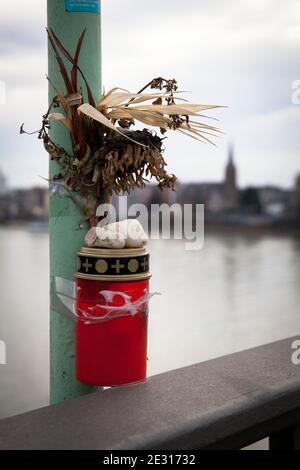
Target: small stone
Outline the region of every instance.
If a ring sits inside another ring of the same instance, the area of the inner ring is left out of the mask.
[[[121,233],[115,228],[108,225],[105,227],[96,227],[97,239],[94,246],[98,247],[116,249],[121,249],[125,247],[125,238],[122,233]]]
[[[90,247],[109,248],[113,249],[132,248],[142,248],[147,242],[148,238],[140,222],[134,219],[128,219],[123,221],[109,224],[103,227],[99,223],[97,227],[92,227],[88,232],[85,238],[86,245]]]
[[[92,227],[87,233],[85,238],[85,242],[88,247],[94,247],[98,237],[97,238],[96,227]]]
[[[139,248],[144,246],[147,242],[148,238],[141,224],[138,220],[134,219],[129,219],[117,223],[119,227],[120,232],[124,235],[125,239],[125,246],[128,248]]]

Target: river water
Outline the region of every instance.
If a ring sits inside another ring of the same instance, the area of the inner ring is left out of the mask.
[[[300,333],[300,239],[295,236],[281,235],[222,233],[213,233],[206,236],[204,248],[197,252],[185,251],[183,241],[154,241],[150,242],[152,279],[151,290],[162,294],[151,298],[149,334],[149,375],[155,374],[280,339]],[[48,404],[49,372],[49,290],[48,234],[28,231],[24,228],[0,228],[0,340],[6,343],[6,365],[0,365],[0,419]]]

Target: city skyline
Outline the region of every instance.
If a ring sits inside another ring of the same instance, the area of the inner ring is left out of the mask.
[[[204,204],[206,212],[210,214],[224,215],[229,222],[228,215],[246,213],[246,220],[253,210],[260,214],[277,219],[283,215],[294,215],[299,221],[300,195],[300,172],[298,175],[292,188],[288,189],[270,184],[255,186],[240,187],[238,183],[238,167],[235,161],[233,144],[228,147],[227,162],[223,169],[223,178],[218,181],[209,182],[205,181],[187,182],[177,181],[175,185],[175,192],[171,189],[161,192],[157,184],[148,184],[143,188],[134,189],[124,195],[128,198],[127,204],[143,203],[147,206],[166,203],[171,206],[176,203],[182,204]],[[48,187],[34,186],[27,188],[9,188],[6,178],[0,167],[0,221],[7,221],[34,217],[47,219],[49,206]],[[117,195],[113,194],[112,203],[117,207],[119,203]],[[250,206],[250,213],[247,212]]]
[[[152,6],[133,0],[125,4],[120,0],[102,3],[103,29],[103,83],[106,89],[117,85],[135,91],[156,75],[176,78],[181,89],[191,91],[187,96],[194,101],[225,104],[229,107],[216,111],[220,127],[226,134],[216,141],[218,148],[209,147],[175,134],[170,135],[167,144],[168,169],[184,182],[203,181],[211,182],[221,180],[226,159],[228,142],[234,141],[239,169],[239,186],[273,184],[292,189],[300,167],[299,160],[300,137],[298,130],[300,118],[300,107],[291,103],[292,83],[300,77],[298,58],[300,47],[300,37],[298,26],[300,19],[300,4],[295,0],[290,0],[288,10],[280,0],[227,0],[225,9],[221,0],[202,1],[190,0],[184,3],[167,0],[163,3],[153,0]],[[0,166],[7,176],[11,187],[27,187],[46,184],[39,176],[48,177],[48,160],[40,141],[33,136],[18,136],[19,125],[24,121],[28,130],[36,130],[47,107],[47,84],[45,77],[47,66],[45,25],[46,21],[46,0],[30,0],[19,4],[19,15],[15,15],[14,5],[7,4],[2,8],[0,22],[0,81],[6,83],[6,104],[0,104]]]

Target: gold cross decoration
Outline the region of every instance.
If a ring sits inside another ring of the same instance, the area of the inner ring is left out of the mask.
[[[148,267],[148,259],[146,258],[144,258],[142,263],[140,263],[140,264],[144,271],[146,271]]]
[[[84,263],[82,263],[82,267],[85,268],[86,273],[88,273],[90,267],[91,268],[94,266],[90,263],[89,262],[88,258],[87,257]]]
[[[120,263],[120,262],[119,258],[117,261],[116,259],[116,264],[115,264],[111,266],[113,270],[114,269],[115,269],[117,274],[120,274],[121,269],[125,268],[125,265]]]

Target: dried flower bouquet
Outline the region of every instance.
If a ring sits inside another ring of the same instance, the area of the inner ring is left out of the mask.
[[[85,216],[92,225],[96,224],[95,213],[97,206],[101,203],[109,201],[113,192],[118,194],[128,192],[134,188],[143,188],[148,179],[155,178],[161,189],[174,188],[176,177],[166,171],[166,164],[163,154],[163,146],[164,134],[169,130],[177,131],[201,141],[213,143],[210,138],[221,131],[214,126],[195,119],[206,118],[201,112],[221,106],[215,105],[189,104],[182,96],[178,89],[176,80],[167,80],[161,77],[153,79],[137,93],[132,93],[120,88],[114,88],[101,96],[100,101],[96,103],[87,80],[79,65],[79,56],[84,39],[85,31],[79,37],[74,57],[66,50],[52,29],[47,32],[66,89],[64,93],[60,92],[55,84],[51,82],[56,94],[47,112],[43,117],[42,128],[37,132],[51,158],[59,166],[59,173],[52,179],[51,184],[61,184],[66,189],[79,195],[84,205]],[[52,121],[60,121],[70,133],[73,151],[72,155],[52,140],[49,134]],[[84,102],[84,94],[78,83],[79,76],[84,80],[88,102]],[[150,126],[143,129],[135,129],[136,122]],[[62,57],[72,64],[69,74]],[[20,133],[25,133],[23,125]],[[152,91],[146,93],[147,88]]]

